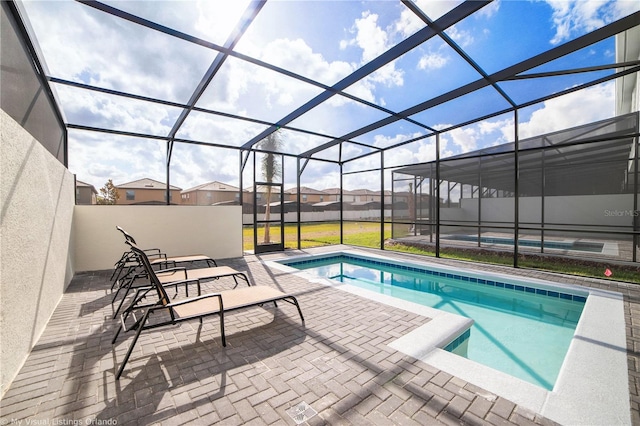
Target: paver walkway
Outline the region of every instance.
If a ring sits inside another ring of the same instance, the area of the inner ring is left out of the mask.
[[[132,337],[124,334],[115,346],[110,345],[117,322],[112,319],[109,271],[76,274],[39,341],[0,404],[0,424],[119,424],[214,424],[295,425],[292,411],[299,407],[298,419],[309,425],[329,424],[380,425],[484,424],[549,425],[553,422],[473,385],[387,347],[390,342],[424,323],[425,318],[265,267],[261,260],[275,255],[251,256],[219,262],[248,272],[252,282],[270,285],[297,295],[306,319],[303,326],[294,307],[286,303],[236,312],[226,316],[227,348],[221,345],[217,318],[144,332],[119,382],[113,377]],[[640,424],[639,408],[640,290],[632,285],[612,285],[600,280],[570,278],[566,281],[620,291],[625,294],[632,415],[633,424]],[[510,273],[548,278],[545,273],[505,268]],[[233,280],[226,278],[207,285],[211,289],[233,286]],[[485,266],[489,270],[506,271],[502,266]],[[434,262],[452,263],[440,258]],[[401,256],[387,251],[388,256]]]

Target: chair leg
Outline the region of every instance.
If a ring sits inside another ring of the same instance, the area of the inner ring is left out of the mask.
[[[118,371],[116,375],[116,380],[120,380],[119,379],[130,356],[131,355],[135,345],[147,320],[150,310],[147,310],[144,315],[139,325],[133,340]]]
[[[119,285],[118,288],[115,293],[112,299],[111,304],[113,305],[120,291],[123,287],[124,286]]]
[[[220,317],[220,321],[221,337],[222,343],[225,348],[226,346],[226,340],[224,326],[224,315],[223,310],[221,310],[219,315]]]
[[[112,280],[111,291],[113,292],[114,289],[118,281],[119,275],[120,277],[120,271],[116,269],[112,275]],[[114,278],[115,276],[115,280]]]
[[[118,287],[114,295],[113,295],[111,304],[113,305],[118,296],[120,292],[123,288],[127,288],[128,289],[131,285],[135,277],[129,278],[127,280],[127,274],[115,282],[118,284]]]
[[[118,328],[111,342],[112,345],[115,344],[116,340],[123,328],[122,323]]]
[[[300,307],[296,298],[295,297],[291,297],[297,309],[300,316],[302,322],[304,323],[304,318]]]
[[[128,287],[124,295],[119,303],[117,308],[114,313],[113,319],[115,319],[117,316],[125,301],[130,289]],[[113,305],[113,302],[112,303]]]

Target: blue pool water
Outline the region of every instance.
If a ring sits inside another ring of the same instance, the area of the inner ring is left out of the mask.
[[[343,254],[326,257],[313,258],[302,261],[286,261],[286,265],[299,269],[303,269],[317,276],[331,279],[470,318],[476,321],[468,333],[457,338],[445,348],[470,359],[542,387],[549,390],[553,388],[586,301],[584,296],[513,283],[497,281],[490,278],[432,270],[418,266],[398,265],[380,260]]]

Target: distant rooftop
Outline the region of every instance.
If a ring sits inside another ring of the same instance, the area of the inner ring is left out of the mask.
[[[145,178],[137,180],[131,182],[115,185],[119,189],[166,189],[166,184],[149,178]],[[181,188],[171,185],[170,186],[170,190],[181,190]]]

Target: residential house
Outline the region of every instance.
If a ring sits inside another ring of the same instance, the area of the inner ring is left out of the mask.
[[[301,186],[300,189],[300,198],[302,204],[313,204],[326,201],[329,201],[329,195],[325,191],[317,190],[312,188]],[[285,199],[289,201],[296,201],[298,192],[296,188],[291,188],[284,191],[285,195]]]
[[[93,205],[97,204],[97,196],[98,192],[94,186],[90,184],[77,180],[76,181],[76,204],[81,205]]]
[[[259,207],[261,205],[263,206],[267,204],[267,194],[265,186],[258,186],[255,196],[256,198],[256,203]],[[244,189],[243,196],[243,203],[253,204],[254,200],[254,187],[252,186]],[[271,203],[278,201],[280,201],[280,194],[278,191],[279,187],[272,187],[272,192],[270,196],[268,201]]]
[[[219,204],[236,205],[240,204],[240,188],[217,181],[202,184],[192,188],[181,191],[181,204],[186,205],[214,205]]]
[[[328,188],[321,191],[328,195],[325,199],[325,201],[341,201],[341,195],[342,197],[342,201],[346,204],[351,203],[357,201],[357,197],[355,192],[345,189],[341,191],[340,188]]]
[[[116,204],[127,204],[131,205],[136,204],[166,204],[166,184],[149,178],[144,178],[132,182],[116,185],[119,193],[119,197]],[[180,196],[181,188],[170,185],[170,204],[180,204],[181,200]]]

